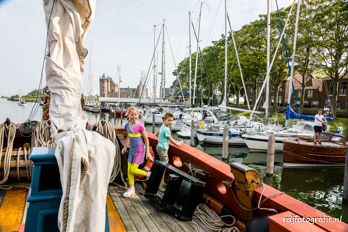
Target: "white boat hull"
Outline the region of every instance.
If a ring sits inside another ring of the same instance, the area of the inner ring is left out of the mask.
[[[163,124],[163,120],[162,115],[157,115],[156,113],[155,118],[155,125],[159,125]],[[146,115],[148,116],[144,117],[144,123],[147,124],[152,124],[153,122],[153,116],[151,115]]]
[[[191,138],[191,128],[185,125],[183,125],[181,129],[181,130],[176,132],[177,135],[183,138]]]
[[[260,151],[267,151],[268,149],[268,137],[264,136],[265,137],[245,137],[243,136],[245,142],[249,149],[249,150]],[[283,150],[283,141],[279,140],[276,140],[275,147],[275,151],[280,152]]]
[[[214,144],[223,144],[223,133],[219,132],[209,132],[208,134],[198,130],[196,133],[198,140],[205,143]],[[233,137],[229,137],[228,141],[229,145],[241,146],[245,146],[245,142],[244,142],[243,138],[242,138],[238,136],[231,136]]]

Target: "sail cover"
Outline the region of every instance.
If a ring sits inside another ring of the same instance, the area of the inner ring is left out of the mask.
[[[316,116],[312,115],[307,115],[299,114],[293,111],[293,109],[288,105],[287,104],[286,111],[286,120],[293,119],[301,119],[310,121],[314,121],[314,117]],[[327,121],[333,121],[334,119],[333,117],[327,116],[325,117]]]
[[[105,212],[107,189],[112,169],[115,152],[115,146],[108,140],[96,133],[85,129],[87,121],[83,114],[80,101],[81,97],[81,78],[83,70],[83,60],[87,54],[87,50],[83,46],[84,39],[88,28],[93,18],[95,6],[95,0],[44,0],[44,5],[47,27],[46,81],[51,94],[49,114],[51,122],[51,130],[56,146],[55,154],[59,167],[63,194],[59,210],[58,223],[60,231],[105,231]]]

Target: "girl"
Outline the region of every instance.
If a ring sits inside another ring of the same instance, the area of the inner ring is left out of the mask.
[[[132,106],[127,109],[127,114],[129,121],[125,126],[126,132],[127,130],[128,135],[126,139],[124,147],[122,150],[123,155],[127,150],[129,144],[130,146],[128,157],[128,175],[129,187],[127,191],[122,195],[125,197],[129,197],[135,193],[134,182],[134,175],[145,176],[149,177],[150,173],[137,168],[144,160],[144,155],[145,151],[144,146],[145,141],[146,154],[146,158],[153,159],[149,151],[149,143],[147,135],[143,123],[138,122],[139,112],[137,108]]]

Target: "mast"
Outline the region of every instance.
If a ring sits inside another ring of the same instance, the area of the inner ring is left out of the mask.
[[[267,119],[269,115],[269,95],[270,87],[269,89],[270,83],[270,45],[270,0],[267,0],[267,64],[266,71],[267,69],[266,80],[266,108],[265,110],[266,116]]]
[[[165,37],[164,33],[165,19],[163,19],[162,28],[162,33],[163,31],[162,38],[162,59],[161,76],[161,99],[163,100],[165,97]]]
[[[234,48],[237,61],[237,62],[239,69],[243,86],[243,87],[245,94],[246,97],[248,110],[250,110],[250,105],[248,96],[247,91],[245,84],[242,70],[239,58],[238,50],[236,44],[234,35],[234,31],[232,29],[230,21],[229,15],[227,14],[228,23],[230,28],[232,41],[233,43]]]
[[[225,5],[225,59],[224,76],[224,96],[222,104],[222,106],[226,106],[225,107],[229,104],[227,104],[228,99],[227,94],[227,80],[228,62],[228,44],[227,37],[228,39],[227,30],[227,9],[226,2],[227,2],[226,0],[224,1]]]
[[[194,78],[193,95],[193,105],[195,105],[196,91],[196,87],[197,73],[198,63],[199,47],[200,28],[201,19],[202,3],[202,1],[200,7],[199,19],[198,26],[197,39],[197,43],[195,64],[195,74]]]
[[[298,0],[297,7],[296,17],[295,26],[294,38],[293,47],[292,57],[291,64],[291,70],[290,74],[289,83],[288,96],[287,103],[290,107],[291,103],[292,85],[292,84],[294,72],[294,63],[296,48],[297,37],[298,31],[298,25],[300,10],[301,0]],[[286,124],[284,125],[288,126],[288,120],[286,120]]]
[[[156,102],[156,64],[155,60],[156,46],[156,25],[153,25],[154,29],[154,56],[153,73],[153,101],[155,105]]]
[[[192,75],[192,63],[191,46],[191,13],[189,10],[189,105],[191,108],[192,98],[192,79],[191,81]]]
[[[90,97],[91,97],[93,93],[93,89],[92,91],[93,86],[93,82],[92,65],[92,43],[91,45],[90,52],[89,56],[90,55],[89,63],[88,80],[87,86],[88,90],[87,88],[88,93],[87,93],[89,98]]]

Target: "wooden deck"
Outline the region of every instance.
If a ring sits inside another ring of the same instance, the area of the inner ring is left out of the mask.
[[[122,195],[125,190],[120,187],[113,186],[109,186],[109,193],[113,201],[116,208],[127,231],[139,231],[143,232],[147,231],[156,232],[162,231],[167,232],[173,231],[178,232],[185,232],[196,231],[190,222],[183,222],[178,220],[163,212],[159,212],[147,198],[138,190],[136,196],[132,196],[131,198],[124,198]]]
[[[1,191],[0,196],[0,232],[9,232],[18,231],[20,226],[25,206],[26,201],[27,189],[23,188],[13,188],[7,191]]]

